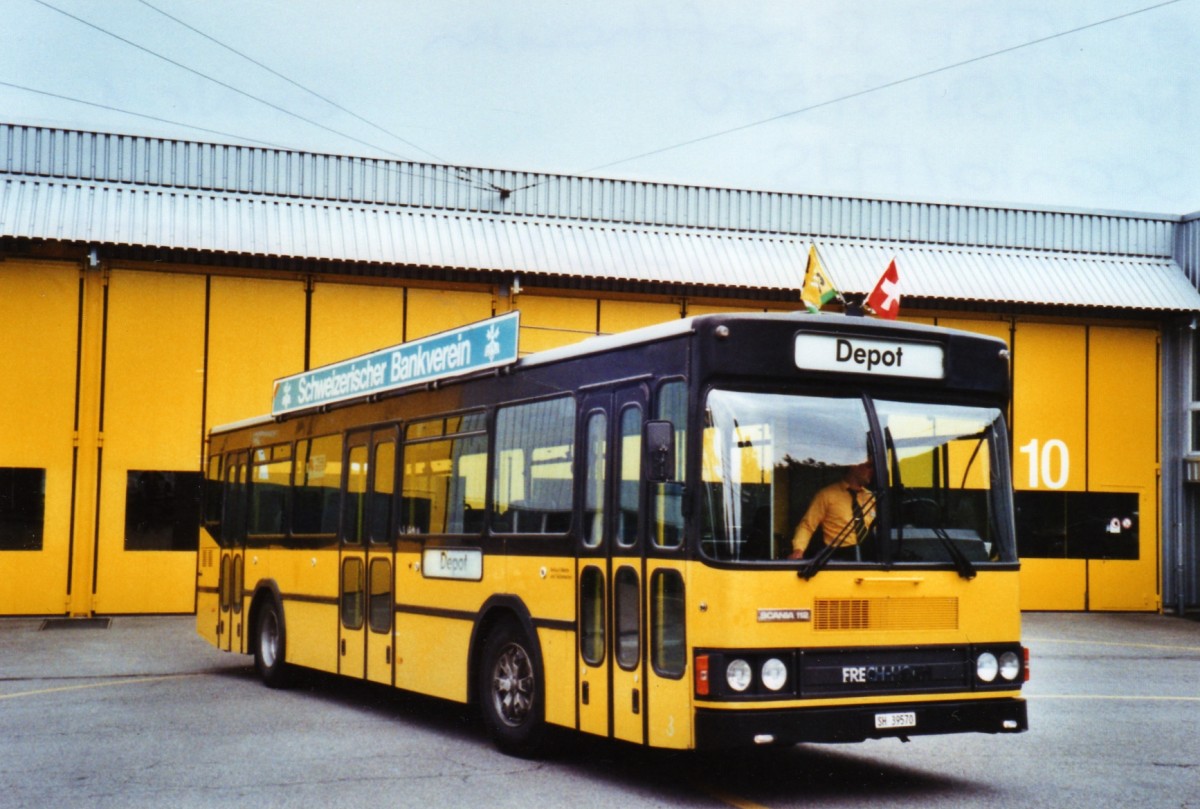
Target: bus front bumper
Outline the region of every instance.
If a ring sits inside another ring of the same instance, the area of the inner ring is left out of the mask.
[[[1017,733],[1028,729],[1026,702],[1018,698],[902,703],[784,709],[736,710],[696,709],[696,748],[711,749],[775,744],[859,742],[868,739],[971,732],[994,733]]]

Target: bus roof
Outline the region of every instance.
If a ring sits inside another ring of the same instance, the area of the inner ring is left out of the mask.
[[[799,325],[815,325],[833,330],[844,326],[859,330],[887,329],[923,335],[943,334],[951,332],[980,339],[1003,342],[986,335],[941,327],[897,321],[883,321],[871,318],[835,313],[810,313],[806,311],[790,312],[736,312],[696,315],[611,334],[590,337],[575,343],[530,354],[520,358],[512,367],[516,369],[531,368],[655,342],[696,332],[704,326],[739,320],[781,321],[793,320]],[[212,427],[209,434],[224,433],[239,429],[273,423],[281,417],[265,414]],[[478,376],[478,371],[444,380],[442,384],[451,384]]]

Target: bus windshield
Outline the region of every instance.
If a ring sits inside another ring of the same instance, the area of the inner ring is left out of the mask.
[[[1006,436],[1001,412],[997,408],[878,400],[856,395],[813,396],[714,389],[707,395],[703,438],[701,548],[706,557],[724,562],[792,561],[807,565],[814,572],[825,564],[954,566],[965,577],[973,576],[977,566],[1015,561],[1010,507],[1003,485],[992,485],[1007,476]]]

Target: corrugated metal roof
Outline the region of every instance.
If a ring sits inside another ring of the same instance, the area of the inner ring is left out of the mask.
[[[101,244],[130,245],[265,256],[469,270],[509,271],[518,273],[727,288],[799,290],[811,240],[804,238],[689,228],[644,227],[489,214],[451,213],[397,206],[361,205],[255,195],[173,190],[112,183],[86,183],[10,177],[0,182],[0,235]],[[847,292],[868,292],[893,256],[897,258],[904,295],[934,299],[1172,311],[1200,311],[1200,295],[1170,259],[924,245],[895,242],[817,239],[822,260],[840,288]]]
[[[911,245],[831,241],[818,243],[820,255],[836,284],[847,290],[870,291],[887,263],[895,256],[904,296],[981,302],[1187,312],[1200,311],[1200,295],[1173,260],[1161,258],[1145,258],[1021,250],[991,250],[963,247],[918,248]]]
[[[161,189],[325,201],[334,204],[366,204],[568,220],[604,224],[691,228],[817,238],[849,238],[896,242],[1164,257],[1171,257],[1178,216],[958,203],[943,201],[881,200],[840,196],[722,188],[443,165],[81,131],[0,124],[0,173],[49,180],[126,184]]]

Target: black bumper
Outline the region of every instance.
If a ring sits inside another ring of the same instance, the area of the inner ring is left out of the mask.
[[[867,739],[971,732],[994,733],[1015,733],[1028,729],[1026,705],[1024,699],[1005,699],[902,703],[804,708],[780,710],[743,710],[733,711],[702,709],[696,711],[696,745],[698,749],[709,749],[752,746],[758,744],[835,743],[863,741]],[[876,728],[876,715],[912,712],[916,717],[915,727]]]

